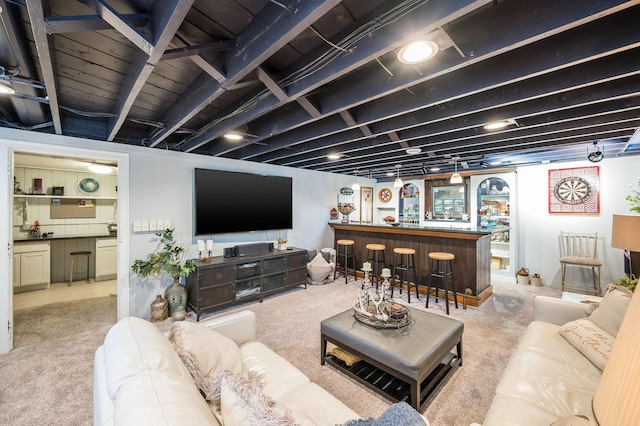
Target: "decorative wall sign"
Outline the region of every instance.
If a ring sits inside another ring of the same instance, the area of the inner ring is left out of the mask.
[[[361,187],[361,197],[360,204],[361,208],[360,217],[360,223],[365,224],[373,224],[373,188],[369,187]]]
[[[600,213],[599,172],[599,166],[588,167],[561,169],[549,170],[549,214],[578,214],[595,215]]]
[[[378,196],[380,201],[384,203],[388,203],[391,200],[392,196],[392,192],[390,189],[386,188],[382,188],[379,192]]]

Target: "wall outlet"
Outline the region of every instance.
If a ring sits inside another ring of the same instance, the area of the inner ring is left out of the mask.
[[[142,230],[141,222],[138,221],[133,223],[133,231],[136,232],[141,232]]]
[[[149,222],[147,221],[143,221],[141,224],[142,232],[146,232],[149,231]]]
[[[156,231],[157,227],[156,229],[156,221],[150,221],[149,224],[149,230],[152,231]]]
[[[159,231],[165,231],[167,228],[164,227],[164,221],[160,220],[159,220],[157,221],[156,222],[156,229]]]

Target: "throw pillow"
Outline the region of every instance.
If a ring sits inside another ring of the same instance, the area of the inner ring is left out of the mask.
[[[616,338],[603,330],[588,319],[582,318],[568,323],[560,327],[559,332],[569,343],[579,351],[591,362],[602,371],[606,363],[610,356],[615,339]]]
[[[324,258],[320,252],[313,259],[313,260],[307,264],[307,271],[311,279],[314,284],[318,284],[328,277],[331,270],[331,264],[327,262]]]
[[[405,402],[400,402],[392,405],[386,410],[376,419],[371,418],[367,419],[357,419],[351,420],[343,424],[342,426],[426,426],[424,421],[417,411],[415,409]]]
[[[248,377],[248,375],[240,350],[235,342],[225,336],[198,323],[186,322],[175,322],[170,331],[169,339],[181,359],[193,377],[195,383],[208,401],[215,399],[219,391],[219,382],[215,380],[219,372],[228,371],[234,374]]]
[[[624,287],[613,284],[609,284],[606,289],[603,298],[598,307],[589,317],[591,321],[611,335],[615,337],[618,332],[633,293]]]
[[[224,372],[220,374],[221,378],[220,385],[220,404],[223,424],[231,426],[252,426],[256,425],[267,426],[294,426],[296,422],[291,412],[279,413],[274,410],[275,402],[262,393],[259,385],[240,377]]]

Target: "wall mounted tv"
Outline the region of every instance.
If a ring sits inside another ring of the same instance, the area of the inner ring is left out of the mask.
[[[270,176],[246,173],[204,169],[196,168],[194,184],[195,204],[195,235],[245,232],[265,230],[280,230],[292,228],[292,181],[291,177]]]

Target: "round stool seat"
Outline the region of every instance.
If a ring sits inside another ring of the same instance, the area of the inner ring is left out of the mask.
[[[368,250],[377,251],[382,250],[386,250],[386,246],[382,244],[371,243],[366,245],[366,249]]]
[[[394,248],[393,251],[395,253],[403,255],[415,255],[416,252],[415,249],[407,248]]]
[[[453,260],[455,259],[455,255],[451,253],[443,252],[432,252],[428,254],[428,257],[435,260]]]
[[[344,245],[342,246],[349,245],[354,245],[354,240],[342,239],[341,240],[337,240],[337,244],[340,245]]]
[[[69,254],[73,256],[78,255],[89,255],[93,252],[89,251],[78,251],[74,252],[72,252]]]

